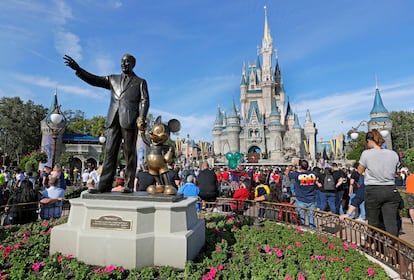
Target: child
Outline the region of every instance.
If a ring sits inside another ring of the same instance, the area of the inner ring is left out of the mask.
[[[264,174],[260,176],[259,181],[259,185],[256,186],[255,191],[255,201],[262,201],[266,200],[269,194],[270,194],[270,190],[269,186],[265,185],[266,181],[266,175]],[[264,217],[264,212],[265,212],[263,208],[259,208],[259,212],[258,216],[259,220],[262,220]]]

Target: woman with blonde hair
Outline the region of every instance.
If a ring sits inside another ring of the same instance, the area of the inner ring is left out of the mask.
[[[400,194],[396,188],[394,176],[399,164],[399,158],[396,152],[389,150],[383,148],[384,140],[378,130],[374,129],[366,134],[366,144],[368,149],[363,151],[359,161],[358,172],[361,174],[365,172],[364,180],[365,190],[365,202],[366,216],[368,224],[379,228],[383,228],[388,232],[396,236],[399,234],[397,218],[399,205],[401,200]]]
[[[58,178],[58,183],[57,187],[61,188],[65,190],[67,186],[66,185],[66,181],[64,178],[64,174],[62,170],[61,165],[58,163],[56,163],[53,168],[52,173],[51,171],[51,176]]]

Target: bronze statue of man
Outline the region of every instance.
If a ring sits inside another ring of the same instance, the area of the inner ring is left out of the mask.
[[[146,118],[149,107],[149,97],[146,80],[137,76],[133,71],[136,61],[134,57],[129,54],[125,54],[121,60],[121,64],[122,74],[114,74],[106,76],[97,76],[86,71],[80,67],[76,61],[67,55],[64,56],[65,64],[69,67],[76,71],[76,75],[81,79],[90,85],[105,88],[111,90],[111,100],[105,125],[107,132],[107,138],[105,148],[105,157],[98,187],[98,192],[102,193],[111,191],[116,172],[119,149],[123,139],[123,150],[126,163],[125,172],[125,193],[133,192],[135,175],[137,163],[137,157],[136,146],[138,130],[145,131],[146,125]]]

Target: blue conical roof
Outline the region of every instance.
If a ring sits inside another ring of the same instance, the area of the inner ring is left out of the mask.
[[[232,101],[232,108],[229,115],[229,118],[238,118],[237,111],[234,99],[234,95]]]
[[[370,113],[372,114],[375,113],[388,113],[388,111],[383,104],[383,103],[378,86],[376,89],[374,103],[372,109]]]
[[[223,118],[221,110],[220,112],[220,108],[218,105],[218,109],[215,122],[216,125],[222,125],[223,123]]]
[[[293,112],[290,105],[290,101],[288,100],[286,112],[286,116],[292,116],[293,114]]]

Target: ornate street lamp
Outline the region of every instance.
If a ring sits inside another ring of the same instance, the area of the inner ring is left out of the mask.
[[[99,140],[100,143],[103,144],[106,142],[106,136],[105,138],[104,133],[102,133],[98,140]]]
[[[66,125],[66,118],[62,111],[60,109],[60,105],[58,104],[57,97],[57,90],[55,90],[54,95],[54,99],[53,110],[49,112],[46,119],[46,123],[47,125],[50,129],[52,133],[53,144],[52,153],[52,163],[51,161],[52,166],[54,166],[56,159],[56,153],[57,139],[60,133],[65,129]]]
[[[358,130],[359,127],[364,126],[368,126],[368,122],[364,120],[363,120],[354,128],[353,126],[352,131],[351,135],[350,133],[351,139],[355,140],[357,139],[359,135]],[[385,123],[384,123],[381,130],[380,129],[380,133],[385,139],[388,136],[389,132],[389,131],[385,129]]]

